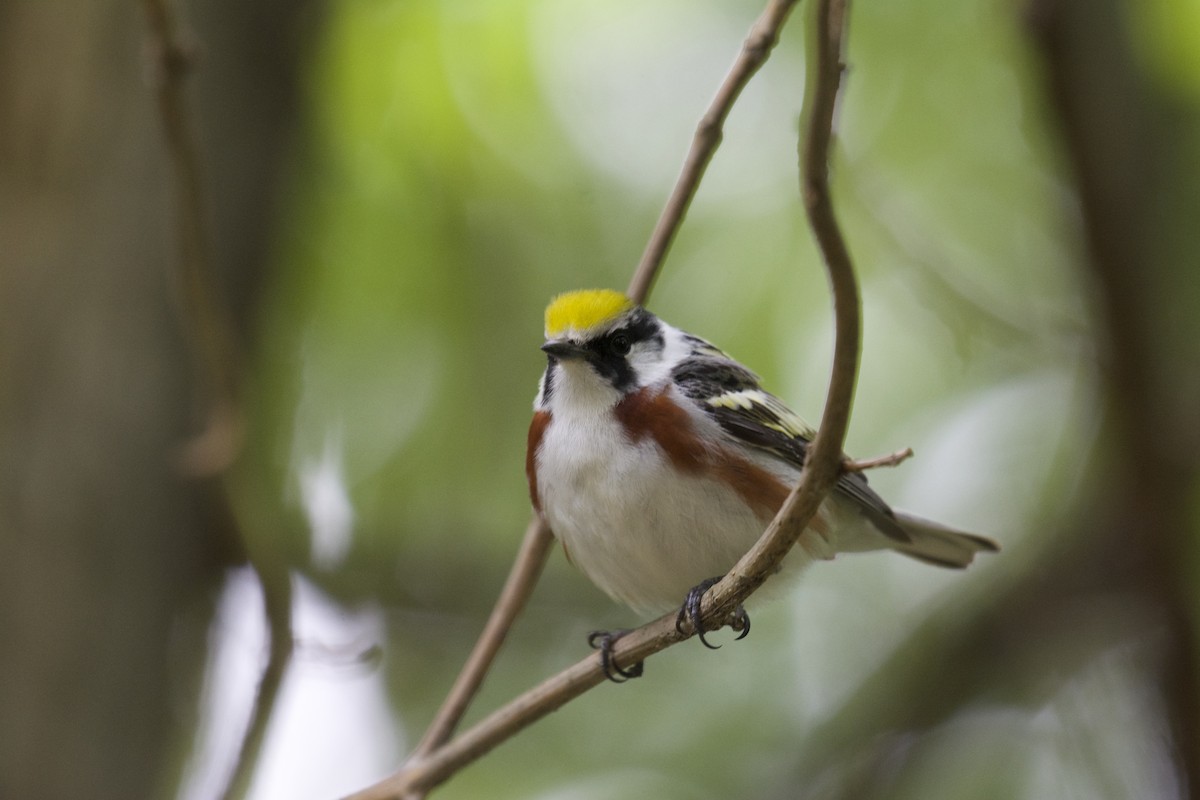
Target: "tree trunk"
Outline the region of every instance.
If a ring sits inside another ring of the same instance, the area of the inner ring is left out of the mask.
[[[132,798],[161,796],[172,791],[194,711],[193,680],[203,662],[209,600],[224,566],[241,558],[217,480],[188,477],[180,467],[180,448],[201,428],[203,408],[178,297],[176,228],[171,183],[141,5],[111,0],[80,4],[41,0],[11,0],[0,7],[0,298],[0,798]],[[235,309],[244,348],[263,271],[273,195],[294,116],[293,81],[299,54],[294,31],[305,4],[224,2],[207,4],[196,28],[198,58],[189,89],[211,212],[208,226],[223,299]]]

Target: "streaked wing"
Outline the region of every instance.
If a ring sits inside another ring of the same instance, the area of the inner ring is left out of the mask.
[[[761,388],[756,375],[704,340],[692,336],[693,354],[679,363],[673,371],[673,378],[684,394],[698,403],[715,419],[724,431],[745,444],[764,450],[799,469],[803,466],[809,444],[816,433],[777,398]],[[835,490],[858,503],[865,514],[883,534],[900,541],[909,541],[909,537],[895,520],[892,510],[880,496],[871,489],[863,473],[846,473],[839,479]]]

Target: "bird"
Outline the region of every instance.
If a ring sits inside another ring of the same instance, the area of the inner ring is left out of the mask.
[[[678,629],[688,620],[706,646],[699,599],[754,544],[798,481],[814,431],[775,396],[764,390],[757,375],[708,341],[673,326],[618,291],[587,288],[558,294],[544,310],[546,367],[539,381],[527,442],[526,471],[532,505],[561,544],[568,560],[612,599],[645,616],[679,608]],[[891,550],[936,566],[964,568],[977,553],[998,551],[996,542],[891,508],[870,486],[862,472],[845,471],[779,569],[793,575],[813,561],[831,559],[838,553]],[[612,644],[623,632],[594,631],[588,641],[600,650],[606,676],[617,681],[641,675],[641,664],[623,668],[611,661]],[[741,608],[732,625],[748,633],[750,619]]]

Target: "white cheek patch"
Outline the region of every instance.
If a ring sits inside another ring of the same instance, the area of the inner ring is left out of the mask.
[[[659,382],[669,375],[669,366],[663,362],[661,353],[656,345],[642,342],[635,345],[627,358],[628,362],[636,377],[636,385],[640,387],[654,384]]]
[[[690,347],[686,341],[682,332],[665,323],[661,323],[660,331],[663,337],[661,346],[657,341],[641,342],[634,346],[628,359],[637,379],[637,385],[641,387],[661,384],[670,380],[673,368],[681,361],[689,355]]]

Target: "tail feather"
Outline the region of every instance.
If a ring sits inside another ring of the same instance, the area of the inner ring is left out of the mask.
[[[997,552],[1000,548],[998,544],[990,539],[960,531],[939,523],[896,510],[894,517],[911,539],[907,542],[891,542],[893,549],[908,556],[933,565],[951,568],[964,568],[972,562],[976,552]]]

